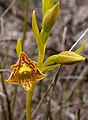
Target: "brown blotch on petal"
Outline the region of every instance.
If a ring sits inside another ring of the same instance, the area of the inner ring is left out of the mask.
[[[20,56],[19,64],[20,62],[20,64],[24,62],[27,64],[31,62],[31,60],[23,51]]]
[[[35,81],[38,81],[44,79],[47,75],[48,74],[43,74],[37,67],[37,70],[34,76]]]
[[[26,79],[28,80],[21,81],[21,83],[24,89],[27,91],[31,89],[32,83],[31,84],[30,80]]]

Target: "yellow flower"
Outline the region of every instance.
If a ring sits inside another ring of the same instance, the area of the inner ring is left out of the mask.
[[[38,81],[45,78],[47,75],[42,73],[38,67],[37,66],[36,62],[32,61],[24,52],[21,52],[20,57],[18,63],[11,66],[12,73],[11,74],[8,80],[6,80],[6,82],[17,85],[22,85],[23,87],[26,91],[30,90],[30,88],[34,82]]]

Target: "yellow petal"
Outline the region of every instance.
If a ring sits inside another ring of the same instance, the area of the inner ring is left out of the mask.
[[[11,70],[16,69],[17,69],[18,65],[16,64],[12,65],[10,67]]]
[[[32,60],[23,52],[21,52],[19,62],[18,64],[21,65],[24,63],[29,64]]]
[[[12,71],[10,76],[8,80],[5,80],[6,82],[17,85],[20,85],[20,81],[18,77],[18,71],[19,65],[17,64],[15,64],[10,67],[10,68]]]
[[[43,74],[37,67],[36,75],[35,73],[34,80],[37,81],[44,79],[47,75],[48,74]]]
[[[20,85],[20,83],[13,80],[13,79],[9,79],[4,81],[7,82],[11,84]]]
[[[32,81],[31,83],[30,79],[24,79],[26,80],[22,80],[21,83],[23,87],[26,91],[29,91],[30,90],[32,86]]]
[[[10,79],[5,80],[6,82],[17,85],[20,85],[20,82],[16,76],[15,76],[12,72],[9,78]]]

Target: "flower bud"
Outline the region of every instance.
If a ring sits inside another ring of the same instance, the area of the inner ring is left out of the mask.
[[[44,17],[42,25],[42,29],[47,32],[51,32],[50,31],[55,23],[58,15],[59,7],[59,2],[57,2],[57,4],[52,7],[52,8],[47,11]]]
[[[42,0],[42,9],[43,17],[49,9],[53,6],[54,2],[54,0]]]
[[[80,56],[80,55],[75,53],[75,52],[68,51],[64,51],[59,54],[58,55],[56,61],[57,63],[62,64],[72,64],[85,60],[85,57]]]

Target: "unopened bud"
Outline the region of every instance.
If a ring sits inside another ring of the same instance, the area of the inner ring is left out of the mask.
[[[85,60],[85,57],[84,57],[80,55],[75,53],[75,52],[68,51],[64,51],[59,54],[58,55],[56,61],[57,63],[62,64],[72,64]]]
[[[49,9],[53,6],[54,2],[54,0],[42,0],[42,7],[43,17]]]
[[[52,8],[47,11],[44,17],[42,25],[42,29],[47,32],[51,32],[50,31],[55,23],[58,15],[59,7],[59,2],[57,2],[57,4],[52,7]]]

